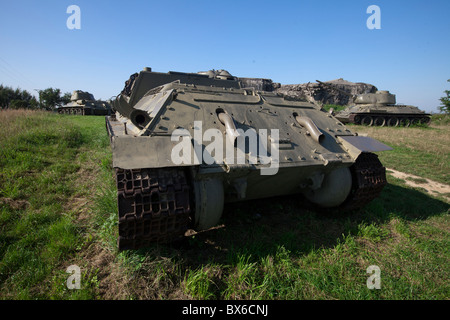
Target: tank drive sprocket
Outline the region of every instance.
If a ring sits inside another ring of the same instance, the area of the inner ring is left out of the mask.
[[[361,153],[354,163],[350,168],[352,175],[352,189],[351,193],[343,204],[338,209],[341,211],[350,211],[360,209],[379,196],[384,187],[387,183],[386,176],[386,170],[379,160],[377,155],[373,153]]]

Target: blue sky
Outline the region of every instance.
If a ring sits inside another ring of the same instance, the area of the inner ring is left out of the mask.
[[[64,93],[79,89],[91,92],[98,99],[107,99],[120,92],[129,76],[147,66],[158,72],[176,71],[193,72],[222,68],[239,77],[264,77],[283,84],[313,82],[317,79],[324,81],[340,78],[355,82],[367,82],[396,94],[398,103],[413,104],[426,111],[436,111],[444,90],[450,89],[450,41],[450,0],[409,1],[352,0],[292,1],[211,0],[167,1],[90,1],[74,0],[10,1],[0,0],[0,83],[37,93],[33,89],[60,88]],[[65,24],[70,15],[66,13],[67,7],[72,4],[79,5],[81,12],[81,30],[69,30]],[[381,10],[381,30],[369,30],[365,22],[371,15],[365,12],[370,5],[377,5]]]

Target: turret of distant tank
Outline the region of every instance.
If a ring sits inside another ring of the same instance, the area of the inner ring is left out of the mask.
[[[88,92],[80,90],[74,90],[69,103],[58,108],[57,111],[59,114],[82,115],[107,115],[111,114],[111,107],[109,101],[95,100],[94,95]]]

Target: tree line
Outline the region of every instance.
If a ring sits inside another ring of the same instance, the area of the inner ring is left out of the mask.
[[[14,89],[12,87],[0,85],[0,108],[3,109],[20,109],[18,108],[31,109],[54,110],[56,106],[60,106],[70,102],[71,93],[67,92],[63,94],[60,89],[51,87],[43,90],[37,90],[39,94],[39,101],[31,94],[28,91],[19,89],[20,88]],[[446,90],[443,92],[447,95],[441,98],[440,97],[441,104],[437,109],[442,113],[450,114],[450,90]],[[450,82],[450,79],[446,81]]]
[[[441,104],[438,108],[442,114],[443,113],[450,114],[450,90],[446,90],[443,92],[447,95],[441,98],[440,97]],[[450,82],[450,78],[446,81]]]
[[[68,92],[63,94],[59,88],[49,88],[42,90],[37,90],[39,94],[39,101],[32,94],[25,90],[17,89],[7,86],[3,86],[1,83],[0,88],[0,109],[29,109],[54,110],[58,106],[66,104],[70,102],[71,93]]]

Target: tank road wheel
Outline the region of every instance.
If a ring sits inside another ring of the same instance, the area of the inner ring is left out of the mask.
[[[401,118],[399,121],[399,125],[402,127],[408,127],[410,126],[410,122],[408,118]]]
[[[419,120],[418,118],[411,118],[410,121],[410,126],[414,126],[418,125],[420,121]]]
[[[142,169],[125,170],[118,168],[116,172],[116,180],[118,192],[119,232],[118,244],[119,250],[136,249],[157,242],[169,242],[181,238],[187,229],[191,210],[190,205],[190,188],[185,173],[182,169],[174,168]]]
[[[374,120],[373,119],[371,116],[364,116],[361,121],[361,125],[370,126],[372,126]]]
[[[385,185],[387,184],[385,167],[380,162],[377,155],[372,153],[361,153],[350,168],[341,168],[333,171],[325,177],[320,188],[304,195],[312,204],[314,210],[325,213],[338,213],[361,209],[374,199],[379,196]]]
[[[397,127],[399,123],[399,119],[396,117],[392,117],[388,119],[387,124],[388,126],[393,127]]]
[[[431,121],[431,118],[427,117],[423,117],[420,119],[420,123],[425,125],[429,125]]]
[[[374,119],[374,124],[375,126],[379,126],[381,127],[385,126],[386,121],[384,117],[380,116]]]
[[[359,125],[361,121],[361,117],[358,115],[357,114],[354,118],[354,123]]]
[[[304,195],[306,198],[313,203],[323,208],[329,208],[336,207],[342,204],[350,194],[352,183],[352,176],[350,171],[348,167],[342,167],[334,170],[324,176],[321,186],[317,190],[312,190]]]

